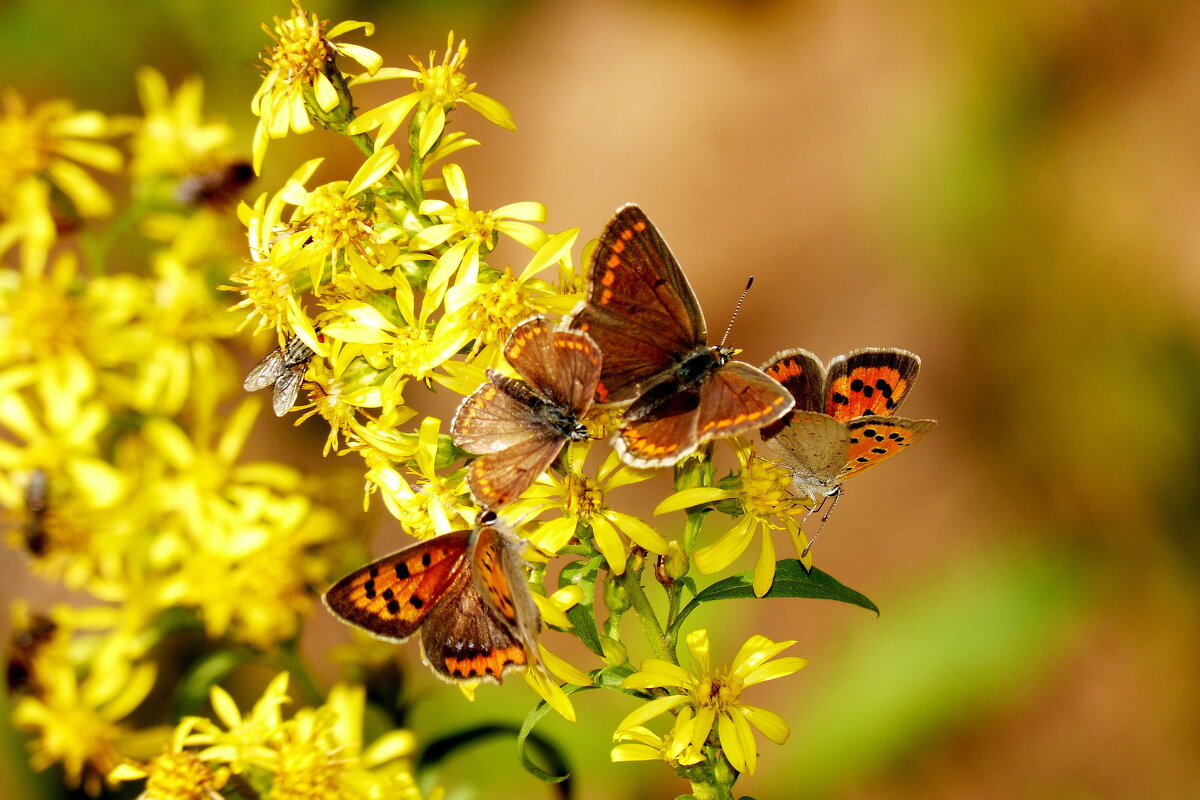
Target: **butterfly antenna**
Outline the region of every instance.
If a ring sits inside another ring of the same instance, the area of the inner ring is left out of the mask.
[[[750,276],[736,305],[720,343],[720,346],[724,346],[727,338],[732,328],[733,323],[737,317],[746,296],[754,281],[754,276]]]
[[[828,521],[836,506],[841,493],[840,490],[833,495],[833,499],[829,509],[822,517],[820,521],[820,525],[817,531],[809,541],[801,554],[801,558],[806,557]]]

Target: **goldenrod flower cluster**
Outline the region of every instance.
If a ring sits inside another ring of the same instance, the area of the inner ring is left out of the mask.
[[[250,105],[259,119],[249,163],[242,163],[224,125],[204,119],[201,85],[193,80],[172,91],[162,77],[149,69],[137,78],[145,113],[138,119],[76,111],[65,103],[29,108],[14,94],[6,98],[0,120],[0,251],[14,268],[0,274],[0,500],[17,521],[10,539],[30,556],[32,569],[69,587],[92,593],[96,608],[61,609],[44,625],[26,611],[17,627],[28,637],[16,722],[35,733],[34,765],[62,764],[69,782],[99,793],[107,782],[146,781],[142,798],[419,797],[407,758],[413,750],[412,734],[392,730],[371,742],[363,741],[364,689],[359,679],[289,714],[288,671],[280,672],[248,714],[215,681],[203,685],[214,713],[138,729],[126,720],[156,688],[154,646],[180,632],[202,631],[216,660],[231,669],[249,653],[291,671],[291,678],[313,689],[293,648],[313,599],[352,563],[359,544],[316,486],[294,468],[244,452],[264,397],[240,395],[244,372],[230,353],[240,327],[271,332],[274,348],[244,386],[267,389],[277,413],[298,412],[328,426],[325,453],[358,454],[368,500],[375,495],[410,535],[421,539],[470,528],[479,514],[445,418],[462,397],[475,392],[494,370],[510,375],[503,347],[517,324],[535,315],[562,316],[582,297],[584,277],[572,254],[579,230],[547,231],[541,203],[518,200],[491,209],[474,207],[463,168],[452,159],[478,142],[455,128],[468,110],[505,129],[516,129],[502,103],[477,91],[465,74],[468,49],[451,34],[444,52],[400,69],[346,35],[370,36],[371,23],[348,21],[332,26],[298,4],[269,28],[263,82]],[[771,591],[777,570],[773,531],[784,530],[800,553],[808,503],[788,492],[788,472],[754,454],[744,439],[732,439],[737,468],[725,480],[714,480],[713,443],[675,467],[676,490],[655,513],[689,509],[684,537],[676,541],[620,507],[622,488],[654,478],[654,472],[625,465],[605,444],[619,412],[597,408],[585,421],[592,438],[569,443],[551,469],[502,512],[527,542],[534,606],[548,627],[579,637],[595,657],[585,670],[539,646],[525,678],[565,718],[576,718],[566,685],[618,689],[645,702],[618,726],[612,760],[661,759],[698,786],[727,790],[738,772],[754,772],[757,754],[753,728],[781,744],[789,728],[777,714],[744,703],[742,690],[759,682],[791,674],[805,663],[799,658],[774,658],[792,643],[751,636],[728,668],[713,667],[706,630],[686,635],[696,668],[683,669],[676,653],[680,624],[705,595],[688,575],[726,572],[761,533],[757,568],[746,580],[756,596]],[[262,167],[271,141],[321,127],[346,136],[362,154],[357,165],[330,167],[321,156],[296,166],[281,184],[233,207],[231,202]],[[118,233],[96,225],[129,202],[137,231],[150,244],[137,268],[115,256]],[[354,88],[387,80],[410,81],[411,90],[374,108],[357,109]],[[635,669],[621,618],[636,615],[652,656]],[[704,545],[699,524],[712,509],[735,518],[729,531]],[[113,198],[95,172],[125,179],[127,198]],[[361,672],[384,663],[360,645],[351,659]],[[559,557],[558,587],[544,587],[545,563]],[[675,715],[665,734],[643,724],[662,713]],[[656,582],[666,594],[665,614],[647,596]]]

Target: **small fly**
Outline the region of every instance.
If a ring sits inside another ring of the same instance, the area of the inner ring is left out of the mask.
[[[256,391],[274,385],[272,404],[275,415],[281,417],[288,413],[295,403],[309,363],[314,353],[299,336],[292,336],[285,345],[277,348],[260,361],[249,373],[242,384],[245,391]]]

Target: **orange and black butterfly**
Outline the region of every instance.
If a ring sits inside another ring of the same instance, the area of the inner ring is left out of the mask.
[[[538,663],[536,639],[542,620],[526,579],[520,554],[524,542],[500,524],[495,512],[483,511],[474,529],[453,531],[410,546],[378,560],[342,578],[323,595],[326,606],[342,620],[386,640],[403,641],[420,631],[423,661],[440,677],[453,683],[481,679],[501,681],[505,672]]]
[[[734,348],[708,344],[706,325],[698,300],[666,242],[639,207],[626,204],[605,226],[590,259],[586,300],[572,315],[570,327],[590,334],[604,355],[596,399],[599,404],[629,405],[614,445],[624,462],[635,467],[663,467],[673,465],[705,441],[741,434],[775,421],[792,407],[794,400],[778,383],[750,364],[731,360]]]
[[[315,352],[298,336],[292,336],[285,345],[278,347],[261,360],[250,372],[244,380],[243,387],[246,391],[254,391],[273,386],[272,408],[276,416],[281,417],[287,414],[295,403],[310,361]]]
[[[472,453],[483,454],[468,466],[468,484],[475,500],[485,507],[496,507],[517,498],[549,467],[567,441],[580,441],[589,437],[581,419],[592,405],[601,369],[601,351],[587,334],[559,329],[544,317],[535,317],[516,326],[504,348],[505,359],[525,381],[513,379],[489,368],[488,382],[462,402],[450,426],[454,444]]]
[[[795,399],[795,409],[760,431],[763,438],[792,476],[792,487],[813,501],[837,495],[844,480],[887,460],[927,434],[937,423],[933,420],[913,420],[893,416],[915,383],[921,362],[918,356],[905,350],[886,348],[867,348],[834,358],[827,369],[813,353],[799,348],[778,353],[762,369],[785,387]]]

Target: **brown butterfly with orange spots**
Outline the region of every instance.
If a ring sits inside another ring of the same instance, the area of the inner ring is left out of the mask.
[[[893,416],[914,385],[921,364],[919,356],[907,351],[889,348],[867,348],[834,358],[827,369],[811,351],[797,349],[780,352],[762,367],[766,373],[781,383],[796,400],[795,410],[760,431],[763,438],[791,474],[793,488],[813,501],[839,495],[842,481],[888,459],[928,433],[937,423],[933,420],[912,420]]]
[[[597,403],[629,406],[613,446],[625,463],[635,467],[663,467],[673,465],[706,441],[748,432],[778,419],[793,406],[793,398],[777,383],[754,366],[732,359],[734,348],[708,344],[706,325],[698,300],[666,242],[639,206],[626,204],[605,226],[589,262],[586,301],[573,312],[570,327],[589,333],[604,355],[597,393]]]
[[[482,512],[474,529],[446,533],[397,551],[345,576],[324,594],[324,603],[335,616],[380,638],[402,642],[420,630],[422,659],[439,677],[455,683],[482,679],[500,682],[505,672],[539,664],[536,637],[541,627],[541,617],[525,577],[520,551],[524,542],[501,524],[493,511]]]
[[[544,317],[534,317],[516,326],[504,348],[504,357],[525,381],[515,380],[489,368],[489,381],[462,402],[452,421],[450,430],[455,444],[469,452],[483,454],[468,466],[468,485],[475,500],[485,507],[497,507],[519,496],[550,466],[566,442],[588,439],[587,429],[580,421],[592,405],[601,369],[601,351],[587,334],[560,329]]]

